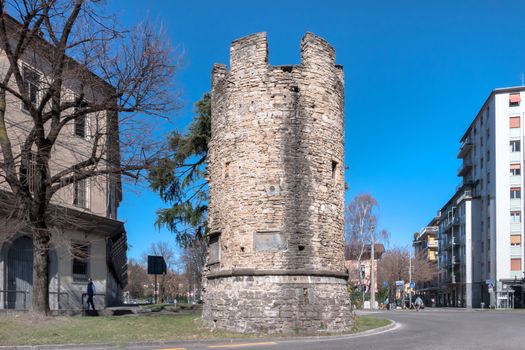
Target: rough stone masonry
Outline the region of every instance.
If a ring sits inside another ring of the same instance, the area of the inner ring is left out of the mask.
[[[258,33],[233,41],[230,51],[230,71],[223,65],[215,64],[212,73],[212,136],[209,146],[208,171],[210,191],[209,214],[209,251],[205,281],[203,320],[211,328],[247,332],[287,333],[300,331],[317,332],[342,332],[351,326],[351,309],[346,286],[347,275],[344,265],[344,79],[342,66],[335,64],[335,50],[323,39],[308,32],[301,40],[301,64],[292,66],[269,66],[266,33]]]

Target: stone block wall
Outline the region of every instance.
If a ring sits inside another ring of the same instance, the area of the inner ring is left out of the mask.
[[[205,294],[204,319],[211,325],[226,329],[266,330],[277,329],[270,324],[262,325],[246,311],[255,299],[250,297],[251,293],[258,294],[264,309],[273,303],[279,293],[295,295],[297,291],[310,288],[315,300],[309,308],[316,308],[316,317],[310,310],[311,324],[324,325],[332,331],[343,330],[350,322],[349,304],[346,298],[344,252],[344,80],[342,67],[335,64],[335,50],[323,39],[308,32],[301,41],[301,64],[293,66],[269,66],[266,33],[259,33],[233,41],[230,52],[230,71],[223,65],[215,65],[212,72],[212,138],[209,145],[208,167],[210,191],[209,215],[210,253]],[[283,322],[283,314],[292,316],[295,321],[287,321],[278,331],[291,331],[295,328],[311,328],[300,312],[301,299],[292,297],[281,302],[281,313],[271,313],[277,325]],[[332,320],[331,306],[334,300],[340,301],[338,318],[346,321],[336,322]],[[308,279],[310,287],[298,286],[290,278]],[[240,320],[228,321],[234,314]]]

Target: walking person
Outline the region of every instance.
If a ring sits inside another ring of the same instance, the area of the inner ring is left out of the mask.
[[[420,296],[418,296],[415,301],[415,306],[417,313],[423,304],[423,302]]]
[[[93,298],[96,292],[95,286],[91,278],[89,278],[87,286],[87,308],[89,311],[89,306],[91,305],[93,311],[95,311],[95,308]]]

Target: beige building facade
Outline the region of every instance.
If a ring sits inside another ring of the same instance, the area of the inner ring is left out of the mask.
[[[120,303],[120,291],[126,284],[127,249],[126,234],[123,223],[117,220],[117,209],[121,199],[120,177],[104,175],[72,183],[58,191],[53,197],[50,210],[54,212],[54,219],[50,224],[53,237],[49,254],[49,301],[51,310],[82,309],[82,300],[89,278],[93,278],[97,293],[94,304],[99,308]],[[0,219],[2,223],[0,230],[0,309],[27,309],[31,306],[33,260],[32,253],[33,245],[31,235],[25,225],[9,216],[13,197],[6,181],[2,180],[0,184]],[[102,145],[95,155],[108,160],[99,167],[107,167],[112,160],[111,150],[118,151],[118,124],[117,114],[101,112],[87,115],[85,119],[73,120],[64,127],[53,149],[50,161],[50,171],[52,176],[92,155],[93,143],[98,142]],[[35,49],[29,48],[20,63],[24,83],[31,93],[32,103],[38,103],[42,95],[50,68],[41,51],[51,46],[41,39]],[[6,120],[8,136],[11,142],[15,159],[19,159],[23,144],[33,125],[30,115],[18,99],[8,93]],[[64,81],[63,96],[72,100],[81,94],[91,101],[103,98],[112,87],[99,79],[93,86],[83,86],[76,78],[78,73],[94,75],[71,59],[68,66],[72,73]],[[5,54],[0,51],[0,70],[5,71],[9,65]],[[30,183],[35,169],[30,166],[28,170],[28,182]],[[14,20],[8,23],[15,32],[18,25]],[[106,136],[95,141],[94,134]],[[112,126],[116,132],[106,132]]]

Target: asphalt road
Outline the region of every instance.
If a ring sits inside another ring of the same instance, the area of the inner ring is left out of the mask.
[[[477,311],[433,309],[427,309],[419,312],[409,311],[399,311],[376,313],[374,315],[394,320],[398,325],[392,330],[379,334],[349,337],[325,337],[316,339],[308,338],[290,340],[276,339],[268,339],[252,341],[238,340],[234,343],[220,342],[201,344],[181,344],[180,348],[188,350],[230,349],[309,350],[319,350],[368,349],[373,350],[386,349],[390,350],[405,349],[426,349],[430,350],[447,349],[499,349],[525,349],[525,312],[515,311]]]
[[[354,349],[373,350],[422,349],[426,350],[449,349],[484,349],[496,349],[500,350],[525,349],[525,311],[492,311],[432,309],[428,309],[419,312],[411,311],[376,312],[374,316],[391,319],[397,323],[396,328],[377,334],[368,334],[353,336],[342,336],[314,338],[310,337],[290,339],[277,338],[259,339],[238,339],[231,342],[227,340],[220,340],[201,342],[175,342],[161,346],[139,345],[125,347],[129,349],[197,350],[225,349],[274,350],[333,350]]]

